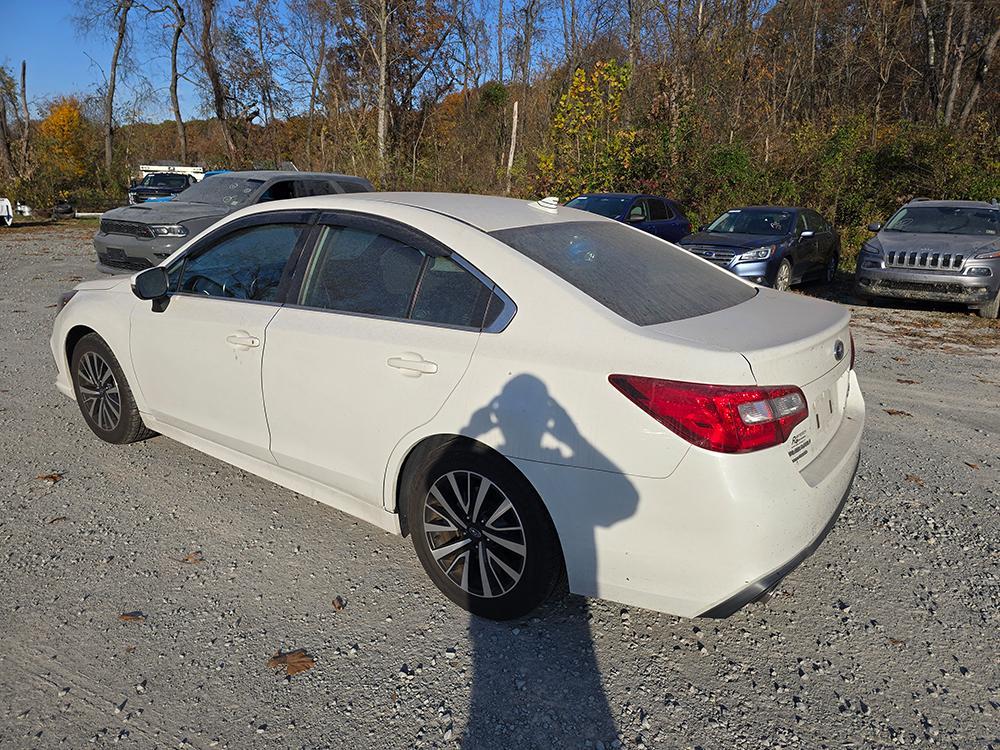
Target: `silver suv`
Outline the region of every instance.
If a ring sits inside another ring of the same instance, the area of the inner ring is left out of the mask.
[[[863,244],[856,266],[856,293],[863,298],[887,297],[946,301],[966,304],[987,318],[997,318],[1000,301],[1000,206],[996,202],[916,200],[903,205],[885,224],[872,224],[867,228],[877,234]]]
[[[336,174],[259,170],[255,171],[228,172],[207,177],[178,194],[174,200],[166,202],[146,202],[110,210],[101,215],[100,228],[94,238],[98,269],[106,273],[132,272],[155,266],[196,235],[226,215],[240,208],[268,201],[329,194],[369,192],[375,189],[368,180],[358,177]]]

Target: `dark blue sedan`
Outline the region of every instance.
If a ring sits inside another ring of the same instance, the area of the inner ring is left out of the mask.
[[[579,209],[594,213],[623,222],[666,240],[676,242],[691,232],[691,224],[677,203],[668,199],[651,195],[624,193],[595,193],[581,195],[566,203],[567,207]]]
[[[839,235],[828,221],[811,209],[795,207],[765,206],[751,206],[731,209],[697,232],[684,238],[679,244],[685,249],[755,283],[786,290],[793,284],[809,279],[833,280],[838,265],[841,247]]]

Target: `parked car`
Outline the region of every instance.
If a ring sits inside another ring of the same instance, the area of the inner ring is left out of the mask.
[[[863,298],[889,297],[956,302],[968,305],[985,318],[997,318],[1000,310],[1000,205],[995,202],[914,200],[901,207],[884,225],[876,223],[867,227],[876,235],[863,243],[856,267],[856,291]]]
[[[675,243],[691,231],[691,225],[680,206],[674,201],[656,196],[640,194],[606,193],[583,194],[569,201],[567,207],[579,209],[627,223],[649,233]]]
[[[839,261],[841,246],[839,235],[828,221],[813,210],[797,207],[749,206],[728,210],[696,233],[682,239],[680,245],[691,252],[755,283],[783,290],[808,279],[833,280]]]
[[[134,204],[142,203],[150,199],[174,196],[197,182],[194,175],[164,172],[160,173],[148,174],[129,188],[128,193],[128,204]]]
[[[9,227],[12,225],[14,212],[11,202],[6,198],[0,196],[0,226]]]
[[[165,195],[164,196],[147,198],[146,201],[151,202],[164,202],[173,200],[181,194],[179,192],[175,194]],[[220,170],[205,171],[201,177],[201,179],[216,175],[228,173],[232,170],[224,169]]]
[[[112,209],[101,216],[100,227],[94,238],[98,269],[106,273],[142,270],[156,265],[193,237],[226,215],[242,207],[282,199],[328,194],[373,191],[372,183],[363,178],[336,174],[270,171],[245,171],[226,173],[206,178],[186,189],[183,200],[176,199],[169,202],[153,202]]]
[[[366,194],[321,197],[244,208],[187,244],[158,266],[130,277],[85,282],[63,297],[51,338],[59,391],[77,400],[84,420],[100,439],[124,444],[160,433],[393,532],[409,534],[427,574],[450,599],[475,614],[496,618],[521,617],[546,599],[565,570],[571,591],[687,616],[724,616],[764,594],[818,546],[844,504],[856,469],[865,409],[855,374],[847,307],[755,287],[653,236],[594,214],[504,198],[441,194]]]

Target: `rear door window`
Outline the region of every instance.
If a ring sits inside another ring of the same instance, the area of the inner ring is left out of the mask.
[[[669,217],[663,201],[659,199],[644,199],[648,206],[648,214],[651,221],[658,221],[667,220]]]
[[[327,180],[312,179],[310,180],[297,180],[295,183],[295,191],[296,197],[307,197],[333,194],[337,192],[336,188]]]
[[[753,287],[727,272],[699,259],[685,251],[650,235],[617,223],[600,221],[543,224],[496,231],[492,235],[566,281],[610,310],[636,325],[645,326],[695,317],[731,307],[751,299],[757,293]]]
[[[428,257],[420,283],[411,317],[415,320],[457,326],[478,328],[482,326],[492,290],[452,259],[447,257]]]

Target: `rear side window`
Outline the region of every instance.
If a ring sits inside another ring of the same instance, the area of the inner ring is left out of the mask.
[[[668,219],[668,213],[663,201],[658,199],[647,199],[646,201],[649,206],[649,216],[651,221],[659,221]]]
[[[449,325],[480,328],[483,322],[492,291],[449,257],[428,257],[423,275],[421,279],[412,314],[412,319]]]
[[[353,193],[370,192],[364,184],[358,182],[343,180],[337,182],[344,193]]]
[[[325,195],[336,193],[336,188],[329,182],[325,180],[317,180],[300,180],[295,182],[295,191],[296,197],[307,197]]]
[[[637,325],[645,326],[699,316],[734,306],[752,298],[757,290],[729,273],[697,258],[687,252],[649,235],[612,222],[566,222],[523,227],[492,232],[493,236],[551,271],[615,313]]]

